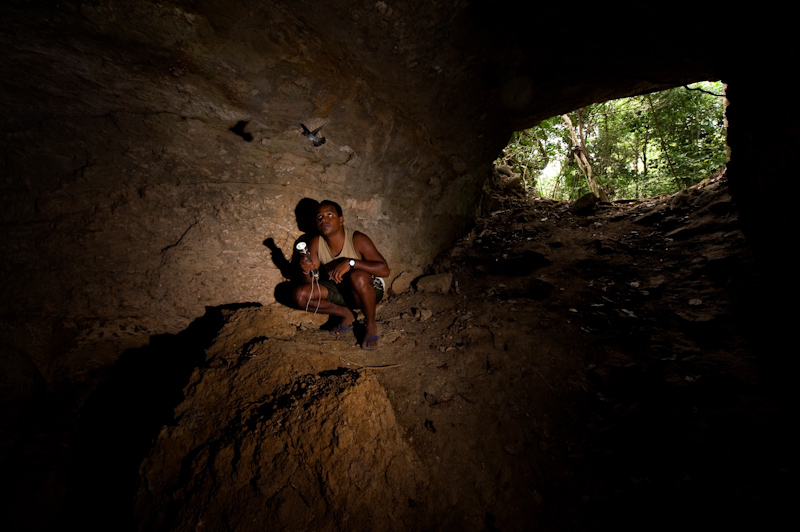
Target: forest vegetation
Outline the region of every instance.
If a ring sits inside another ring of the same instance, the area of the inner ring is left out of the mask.
[[[509,166],[521,177],[526,189],[543,197],[573,200],[591,191],[602,200],[633,199],[673,193],[698,183],[724,167],[727,160],[724,121],[724,88],[722,82],[700,82],[688,86],[589,105],[560,116],[554,116],[527,130],[515,132],[497,162]]]

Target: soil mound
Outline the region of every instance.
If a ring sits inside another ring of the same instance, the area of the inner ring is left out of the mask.
[[[248,324],[268,310],[256,308],[231,313],[208,353],[207,366],[194,372],[186,389],[186,399],[175,412],[175,424],[163,428],[148,458],[142,464],[136,515],[139,530],[160,530],[398,530],[426,475],[414,453],[404,440],[385,391],[374,376],[341,366],[315,346],[251,336]]]

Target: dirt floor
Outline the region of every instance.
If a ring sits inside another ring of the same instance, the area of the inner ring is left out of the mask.
[[[723,175],[673,196],[644,201],[596,205],[583,214],[571,212],[572,204],[507,196],[434,266],[447,293],[411,290],[378,305],[381,345],[375,352],[359,349],[359,330],[335,339],[325,318],[302,313],[294,326],[277,326],[273,310],[255,306],[217,309],[215,327],[199,322],[194,328],[214,332],[205,353],[174,337],[121,359],[119,372],[139,377],[113,383],[88,406],[98,405],[82,431],[84,458],[66,506],[71,520],[138,530],[433,530],[492,531],[771,527],[788,514],[790,471],[785,376],[776,370],[781,359],[764,352],[763,333],[769,310],[761,306],[761,286]],[[130,371],[147,356],[162,360],[184,358],[170,382],[188,382],[177,396],[172,385],[153,383],[152,371]],[[124,422],[112,422],[104,406],[135,394],[151,396],[119,413]],[[120,459],[120,442],[125,442],[127,461]]]

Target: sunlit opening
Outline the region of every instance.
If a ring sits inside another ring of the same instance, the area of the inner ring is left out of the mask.
[[[572,200],[592,191],[602,200],[614,200],[650,197],[677,192],[716,174],[727,164],[726,139],[724,121],[724,88],[722,82],[700,82],[694,84],[665,91],[593,104],[543,121],[533,128],[515,133],[495,164],[508,166],[521,179],[528,193],[548,198]]]

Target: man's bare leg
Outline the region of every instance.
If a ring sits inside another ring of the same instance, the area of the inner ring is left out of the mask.
[[[376,309],[375,290],[372,283],[372,275],[362,270],[356,270],[350,272],[346,279],[348,283],[358,307],[364,312],[365,318],[365,339],[372,339],[369,341],[365,341],[362,347],[370,349],[374,349],[378,347],[377,333],[377,325],[375,319]]]
[[[313,285],[302,285],[297,288],[294,293],[295,303],[299,309],[338,317],[341,319],[339,327],[348,327],[352,325],[355,320],[355,316],[349,308],[327,301],[328,291],[325,286]]]

